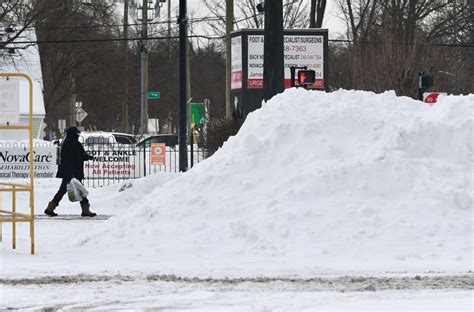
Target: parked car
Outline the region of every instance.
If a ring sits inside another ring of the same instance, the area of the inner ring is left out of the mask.
[[[81,132],[79,138],[80,142],[86,145],[111,144],[119,144],[136,145],[137,141],[134,136],[130,134],[110,132],[105,132],[99,131],[97,132]],[[52,142],[57,145],[61,145],[63,139],[59,139]]]
[[[107,144],[125,144],[129,145],[138,143],[134,136],[130,134],[110,132],[104,132],[100,131],[98,132],[81,132],[80,137],[80,141],[86,145]]]
[[[162,134],[160,135],[156,135],[148,137],[144,139],[137,143],[137,146],[141,148],[146,148],[150,147],[152,143],[165,143],[166,146],[173,147],[177,145],[178,145],[178,135],[174,134]]]

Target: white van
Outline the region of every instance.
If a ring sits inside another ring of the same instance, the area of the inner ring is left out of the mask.
[[[119,144],[134,145],[138,142],[133,135],[123,133],[107,132],[97,131],[99,132],[81,132],[80,134],[79,141],[85,145],[111,144]]]

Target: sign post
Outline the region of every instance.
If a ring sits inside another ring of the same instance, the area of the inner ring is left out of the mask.
[[[195,133],[196,125],[205,125],[207,122],[208,114],[209,100],[207,99],[206,98],[205,103],[190,103],[191,107],[191,160],[190,158],[191,163],[191,167],[193,167],[194,163],[194,137]]]
[[[58,128],[61,134],[64,134],[64,132],[66,128],[66,120],[64,119],[59,119],[58,122]]]

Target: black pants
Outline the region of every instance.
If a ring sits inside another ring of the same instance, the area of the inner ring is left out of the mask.
[[[70,181],[72,179],[68,178],[70,179],[63,178],[59,189],[52,201],[53,202],[54,202],[57,206],[63,197],[67,192],[67,185]],[[81,205],[88,204],[89,202],[87,198],[83,198],[80,202]],[[82,180],[80,180],[81,182],[82,184]]]

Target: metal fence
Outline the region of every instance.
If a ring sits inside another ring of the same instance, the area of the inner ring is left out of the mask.
[[[126,180],[139,178],[160,172],[179,172],[179,148],[166,146],[165,165],[156,165],[152,163],[151,152],[151,147],[140,147],[133,144],[105,143],[107,144],[84,144],[85,151],[94,157],[94,159],[85,163],[84,168],[85,179],[84,184],[88,187],[94,188],[109,185]],[[201,148],[194,146],[193,157],[195,164],[201,161],[205,158],[205,152]],[[190,148],[188,148],[188,162],[190,167],[190,161],[191,155]]]

